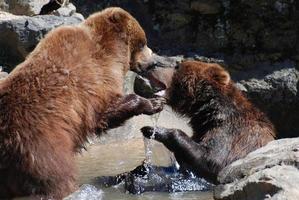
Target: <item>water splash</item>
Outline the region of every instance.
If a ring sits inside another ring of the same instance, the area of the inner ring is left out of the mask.
[[[185,171],[184,175],[180,174],[171,178],[172,179],[170,189],[168,189],[172,192],[191,191],[205,191],[210,190],[213,186],[212,184],[208,182],[204,179],[196,176],[192,171],[187,171],[189,170]]]
[[[102,200],[104,195],[102,190],[98,189],[94,186],[92,185],[84,184],[75,192],[69,196],[63,199],[66,200]]]
[[[144,138],[145,148],[145,164],[148,169],[152,166],[153,152],[154,145],[154,141],[156,130],[158,124],[159,116],[160,118],[160,113],[158,113],[151,116],[151,120],[154,128],[154,132],[150,139]]]
[[[153,169],[152,167],[153,165],[153,156],[154,144],[155,144],[154,140],[156,132],[156,130],[158,126],[158,121],[160,117],[160,113],[159,113],[152,115],[150,119],[151,119],[154,128],[154,132],[150,138],[151,139],[144,138],[145,150],[145,161],[144,163],[149,173],[151,171],[152,173]],[[174,155],[172,152],[168,151],[170,160],[170,166],[172,166],[175,170],[179,170],[180,166],[176,160]]]

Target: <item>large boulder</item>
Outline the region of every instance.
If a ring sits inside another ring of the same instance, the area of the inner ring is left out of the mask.
[[[239,71],[236,73],[232,73],[233,79],[238,81],[237,85],[244,91],[249,99],[258,107],[268,115],[270,119],[274,124],[278,132],[278,138],[289,137],[299,137],[299,96],[298,90],[299,84],[299,72],[296,68],[295,63],[289,62],[284,62],[276,65],[272,65],[272,67],[266,64],[258,67],[252,70],[243,71]]]
[[[18,16],[14,15],[4,12],[0,12],[0,66],[4,66],[3,67],[5,71],[10,71],[18,64],[23,61],[28,54],[33,50],[38,42],[44,37],[46,33],[55,28],[62,25],[68,25],[77,24],[81,22],[83,19],[75,15],[76,16],[65,16],[43,15],[35,16],[31,17],[25,16]]]
[[[269,199],[269,198],[277,200],[297,200],[299,195],[298,185],[299,181],[299,138],[295,138],[291,139],[283,139],[274,141],[259,149],[249,154],[244,158],[234,162],[221,171],[218,176],[218,180],[221,184],[216,187],[214,193],[214,198],[218,200],[258,200]]]

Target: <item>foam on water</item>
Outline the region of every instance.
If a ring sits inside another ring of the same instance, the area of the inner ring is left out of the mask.
[[[197,177],[194,173],[190,171],[186,171],[187,175],[186,176],[188,177],[178,177],[174,178],[171,184],[171,190],[172,192],[185,191],[205,191],[211,189],[213,185],[206,181],[205,179]]]
[[[87,184],[84,184],[75,192],[69,196],[63,199],[66,200],[102,200],[104,195],[102,190],[96,188],[95,186]]]

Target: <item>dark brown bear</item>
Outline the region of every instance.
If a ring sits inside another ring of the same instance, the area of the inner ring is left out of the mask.
[[[24,62],[19,65],[4,79],[0,80],[0,198],[10,198],[28,195],[32,197],[47,199],[61,199],[76,189],[74,156],[84,144],[88,137],[119,125],[132,116],[143,113],[152,114],[161,110],[163,102],[159,99],[148,100],[136,95],[123,96],[123,84],[124,76],[129,69],[137,70],[152,57],[151,51],[146,45],[146,37],[143,30],[135,19],[127,12],[119,8],[109,8],[93,15],[77,26],[62,26],[48,33]]]
[[[271,123],[263,113],[262,113],[247,100],[235,86],[227,71],[218,65],[192,61],[187,61],[182,63],[176,71],[168,68],[165,69],[161,68],[148,73],[147,76],[155,87],[166,88],[166,96],[168,103],[174,110],[180,114],[190,118],[190,124],[193,130],[193,137],[188,137],[183,131],[175,129],[157,128],[153,138],[162,143],[175,154],[177,161],[182,165],[192,169],[201,176],[217,184],[217,175],[219,171],[232,162],[245,156],[250,152],[263,146],[274,139],[275,132]],[[153,133],[154,127],[143,127],[142,131],[145,137],[150,138]]]

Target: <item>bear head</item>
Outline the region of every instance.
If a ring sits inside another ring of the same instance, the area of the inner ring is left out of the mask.
[[[190,105],[196,102],[201,102],[212,98],[216,95],[222,95],[227,96],[229,92],[228,91],[232,89],[231,85],[232,81],[231,81],[229,73],[223,68],[219,65],[214,63],[205,63],[197,61],[184,61],[175,68],[167,68],[157,67],[150,70],[145,73],[143,73],[143,77],[147,79],[155,94],[151,94],[165,97],[167,100],[169,105],[179,111],[184,110]],[[141,91],[135,90],[136,93],[142,96],[146,96]],[[135,89],[137,84],[141,83],[135,83]]]
[[[125,72],[129,70],[135,71],[139,71],[153,63],[155,57],[151,49],[147,45],[147,40],[146,35],[144,31],[136,19],[130,14],[126,11],[120,8],[116,7],[111,7],[99,12],[94,14],[87,18],[84,24],[86,25],[94,31],[96,36],[94,40],[98,40],[101,45],[107,45],[101,48],[113,52],[117,51],[124,54],[128,59],[129,62],[124,66],[126,66],[124,70]]]

